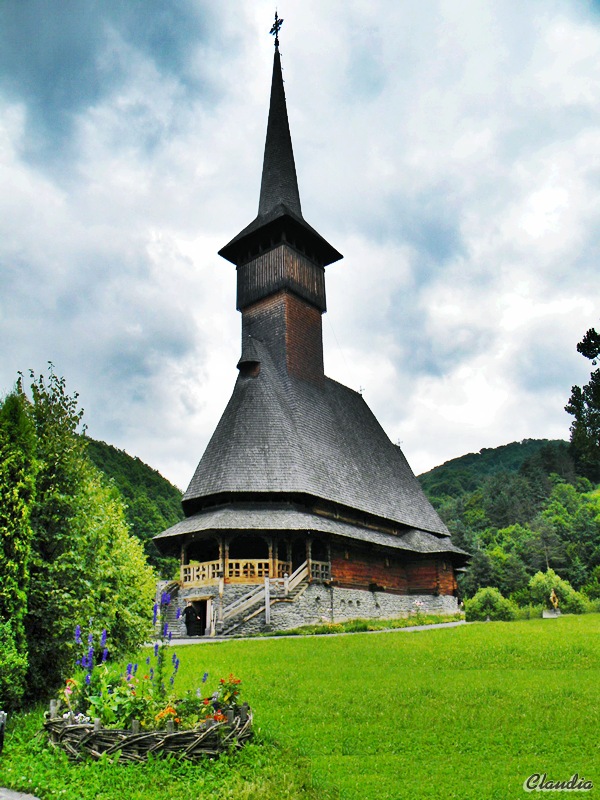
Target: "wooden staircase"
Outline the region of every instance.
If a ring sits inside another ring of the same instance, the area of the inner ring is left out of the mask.
[[[287,578],[281,579],[265,578],[265,584],[252,590],[234,602],[224,608],[222,617],[223,629],[220,635],[230,635],[247,623],[261,614],[265,615],[265,625],[270,615],[267,611],[267,601],[269,609],[276,603],[292,603],[308,588],[308,565],[306,561]]]

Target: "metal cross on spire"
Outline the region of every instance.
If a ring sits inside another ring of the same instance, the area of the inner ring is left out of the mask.
[[[279,31],[284,21],[283,19],[278,18],[277,9],[275,15],[275,20],[273,25],[270,31],[270,34],[275,36],[275,47],[278,48],[279,46],[279,36],[278,38]]]

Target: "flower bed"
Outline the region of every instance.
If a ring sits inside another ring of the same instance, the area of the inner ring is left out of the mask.
[[[150,754],[176,754],[187,760],[196,760],[203,756],[215,756],[225,751],[242,746],[252,736],[252,715],[247,703],[240,703],[240,679],[231,674],[220,680],[216,690],[210,696],[204,696],[201,687],[178,696],[175,686],[180,661],[174,652],[168,659],[171,637],[166,617],[171,595],[163,592],[160,603],[155,604],[153,623],[159,637],[144,664],[128,663],[125,669],[110,663],[107,630],[102,630],[97,649],[98,633],[93,631],[93,619],[89,623],[89,632],[85,644],[79,624],[75,630],[75,644],[81,654],[76,663],[78,669],[72,678],[68,678],[61,699],[52,701],[44,726],[51,744],[62,748],[72,757],[79,760],[87,755],[97,760],[105,755],[136,762],[145,761]],[[205,671],[200,682],[205,685],[209,676]]]
[[[252,736],[252,714],[245,703],[237,711],[230,710],[222,721],[211,719],[190,730],[176,730],[170,726],[164,730],[134,732],[125,730],[104,728],[90,722],[74,722],[71,718],[51,717],[45,720],[44,727],[48,734],[50,743],[63,749],[71,757],[78,760],[88,756],[96,760],[104,755],[117,757],[121,760],[131,762],[143,762],[152,754],[160,755],[173,754],[186,760],[196,761],[205,756],[217,756],[225,751],[242,746]]]

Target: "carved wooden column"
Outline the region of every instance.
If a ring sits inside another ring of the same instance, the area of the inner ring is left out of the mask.
[[[223,574],[224,580],[228,580],[227,579],[229,568],[229,539],[224,537],[224,543],[223,548],[224,546],[223,569]]]

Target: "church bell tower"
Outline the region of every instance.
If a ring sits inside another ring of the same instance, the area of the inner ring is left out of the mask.
[[[269,111],[258,213],[256,219],[218,252],[237,267],[237,308],[242,312],[242,356],[238,365],[242,373],[253,374],[259,367],[254,355],[253,340],[258,340],[267,347],[278,370],[312,382],[323,382],[324,376],[322,334],[322,315],[326,310],[325,285],[325,267],[343,257],[303,219],[288,119],[279,48],[278,32],[282,21],[276,17],[272,31],[275,35],[275,47]]]

